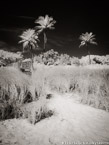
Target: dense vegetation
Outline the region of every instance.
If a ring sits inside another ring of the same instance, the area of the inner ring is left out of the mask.
[[[97,108],[109,111],[109,69],[108,67],[98,66],[94,68],[95,67],[86,67],[80,66],[82,67],[72,66],[50,66],[38,65],[36,71],[30,76],[27,75],[12,67],[0,68],[0,119],[18,118],[20,117],[27,118],[31,121],[29,122],[35,123],[41,119],[51,116],[53,112],[50,111],[52,110],[47,110],[47,103],[48,101],[47,96],[52,93],[50,92],[67,93],[78,94],[79,98],[78,98],[80,102],[91,106]]]
[[[72,57],[67,54],[59,54],[56,50],[55,52],[52,48],[51,50],[49,50],[45,52],[38,55],[35,55],[34,58],[34,64],[38,65],[36,64],[40,63],[38,64],[53,65],[69,65],[84,66],[89,64],[89,60],[88,56],[83,56],[80,58],[72,56]],[[20,60],[25,60],[23,56],[22,52],[14,53],[2,50],[0,50],[0,65],[4,64],[2,63],[4,62],[6,66],[10,65],[14,65],[12,64],[16,63],[16,66]],[[91,63],[91,64],[96,65],[96,64],[107,65],[109,64],[109,55],[103,56],[94,55],[90,55]]]

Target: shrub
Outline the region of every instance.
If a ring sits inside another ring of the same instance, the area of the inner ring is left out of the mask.
[[[61,65],[71,65],[71,63],[70,56],[66,54],[61,54],[59,58],[59,61]]]
[[[91,64],[95,64],[104,65],[104,64],[108,65],[109,63],[109,56],[108,55],[104,56],[94,55],[89,56],[91,57]],[[80,64],[83,65],[88,65],[88,56],[83,56],[80,60]]]
[[[17,61],[22,58],[22,56],[20,52],[17,53],[5,51],[4,50],[0,50],[0,59],[1,57],[4,61],[5,59],[5,61],[7,64],[7,65],[11,63],[13,63]]]
[[[47,65],[53,65],[57,60],[59,55],[58,52],[57,52],[52,49],[48,51],[35,57],[35,60],[39,63]]]
[[[79,66],[80,64],[79,58],[75,57],[73,57],[69,60],[71,60],[71,65],[74,65]]]

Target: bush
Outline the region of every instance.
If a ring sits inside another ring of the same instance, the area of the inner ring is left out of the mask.
[[[71,60],[71,65],[74,65],[79,66],[80,64],[79,58],[75,57],[72,57]]]
[[[61,54],[59,58],[59,64],[64,65],[71,65],[71,63],[70,56],[66,54]]]
[[[53,65],[57,60],[59,56],[58,52],[57,52],[52,49],[50,50],[35,57],[35,60],[39,63],[47,65]]]
[[[0,50],[0,58],[4,60],[6,62],[7,66],[8,64],[16,62],[22,58],[22,56],[20,52],[16,53],[6,51],[2,50]]]
[[[109,65],[109,55],[104,56],[94,55],[89,56],[92,58],[91,59],[91,64],[96,64],[103,65],[106,64],[104,65]],[[86,56],[82,56],[82,58],[80,60],[80,64],[83,65],[88,65],[89,63],[89,57],[88,55]]]

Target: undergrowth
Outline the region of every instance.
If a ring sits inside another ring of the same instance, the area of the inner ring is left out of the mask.
[[[3,68],[0,68],[0,120],[8,119],[13,118],[26,118],[33,124],[34,124],[44,118],[48,117],[52,115],[52,111],[48,110],[47,109],[47,101],[44,89],[43,80],[42,82],[41,77],[38,78],[34,76],[34,78],[29,76],[23,73],[19,70],[12,67],[7,67]],[[36,80],[35,82],[34,80],[35,78]],[[33,78],[33,80],[31,79]]]
[[[37,82],[37,78],[41,78],[40,81],[40,83],[38,83],[36,88],[39,90],[38,84],[42,84],[41,83],[44,85],[39,85],[43,88],[41,92],[44,94],[46,91],[46,90],[59,92],[60,93],[75,93],[79,95],[80,97],[80,102],[94,107],[108,111],[109,111],[109,68],[100,66],[101,67],[79,67],[61,66],[56,66],[54,67],[43,67],[43,69],[38,69],[41,71],[37,72],[37,70],[34,75],[36,78],[32,80],[34,80],[34,82]]]
[[[79,95],[80,101],[81,103],[89,105],[93,107],[109,111],[109,71],[108,67],[104,68],[105,67],[93,67],[82,67],[62,66],[38,66],[36,70],[32,73],[32,76],[29,76],[12,67],[0,68],[0,120],[14,118],[26,118],[33,124],[34,124],[44,118],[51,116],[54,113],[46,107],[50,98],[48,100],[47,98],[47,94],[54,91],[54,92],[63,93],[75,93]]]

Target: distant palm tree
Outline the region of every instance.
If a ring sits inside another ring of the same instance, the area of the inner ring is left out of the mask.
[[[40,17],[36,20],[35,21],[36,24],[40,24],[39,25],[35,27],[38,33],[39,33],[43,32],[44,38],[44,49],[43,47],[44,51],[45,51],[47,40],[46,31],[47,29],[51,29],[51,30],[56,28],[53,27],[56,22],[57,21],[53,20],[53,17],[49,17],[48,15],[45,15],[45,17],[41,16],[38,16]]]
[[[25,49],[29,50],[31,53],[32,67],[33,69],[33,63],[34,61],[33,56],[33,52],[31,52],[35,49],[37,48],[35,47],[38,47],[37,41],[39,41],[38,36],[35,32],[35,30],[33,29],[29,29],[25,30],[22,34],[23,35],[18,36],[23,40],[19,41],[19,43],[23,43],[23,51],[24,53]]]
[[[82,36],[81,34],[79,38],[81,41],[81,45],[80,43],[79,47],[84,46],[86,46],[88,51],[89,59],[89,64],[91,64],[90,54],[89,47],[88,48],[89,44],[93,44],[97,45],[97,42],[93,41],[95,40],[95,34],[94,36],[92,32],[88,33],[87,31],[84,35],[82,32]]]

